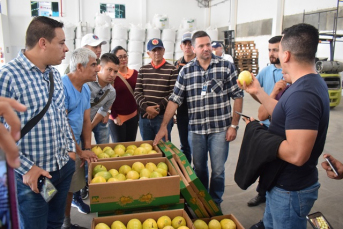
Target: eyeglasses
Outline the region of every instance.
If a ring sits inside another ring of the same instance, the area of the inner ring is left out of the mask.
[[[119,60],[120,59],[124,59],[128,58],[129,55],[120,55],[122,56],[117,56]]]
[[[94,100],[95,103],[98,103],[100,99],[99,97],[103,95],[104,93],[104,92],[101,88],[98,93],[98,95]]]

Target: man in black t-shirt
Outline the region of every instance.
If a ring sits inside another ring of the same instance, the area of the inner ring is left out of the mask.
[[[278,158],[286,162],[286,165],[274,181],[275,185],[268,190],[267,195],[266,207],[263,219],[264,228],[306,228],[306,218],[318,196],[319,189],[317,164],[324,147],[328,127],[330,107],[327,86],[324,81],[316,71],[315,64],[315,56],[319,40],[318,30],[310,25],[301,23],[284,30],[279,49],[279,57],[285,81],[292,84],[278,102],[267,95],[260,86],[257,80],[254,76],[253,81],[249,86],[239,85],[249,93],[255,95],[272,115],[272,120],[268,132],[285,138],[278,150]]]

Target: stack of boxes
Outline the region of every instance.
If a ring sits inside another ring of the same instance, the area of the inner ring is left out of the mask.
[[[255,47],[255,45],[254,41],[242,41],[240,42],[235,42],[235,58],[234,56],[235,61],[235,65],[239,73],[244,70],[246,70],[253,73],[257,75],[259,70],[258,63],[258,51]]]

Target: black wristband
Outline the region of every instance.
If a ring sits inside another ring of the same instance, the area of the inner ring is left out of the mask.
[[[91,150],[91,148],[86,148],[83,150]]]

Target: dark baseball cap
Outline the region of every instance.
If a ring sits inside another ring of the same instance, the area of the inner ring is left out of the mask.
[[[222,47],[221,43],[219,42],[214,42],[211,44],[212,48],[217,48]]]
[[[191,41],[192,39],[192,33],[191,32],[187,32],[183,34],[181,42],[182,43],[186,41]]]
[[[155,48],[159,47],[164,48],[163,42],[161,40],[157,38],[154,38],[150,40],[149,41],[147,45],[147,49],[148,51],[152,51]]]

